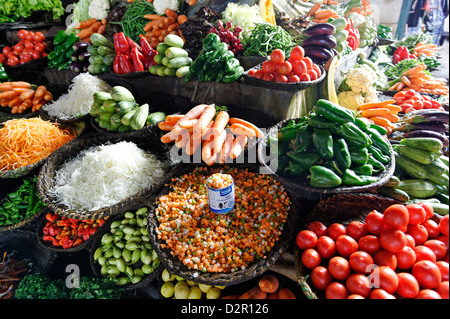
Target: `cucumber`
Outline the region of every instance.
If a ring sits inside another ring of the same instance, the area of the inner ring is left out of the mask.
[[[144,104],[137,108],[137,109],[135,113],[131,119],[130,126],[133,130],[138,130],[142,129],[145,125],[148,116],[149,110],[149,106],[148,104]]]
[[[336,41],[338,44],[344,42],[348,37],[349,36],[349,32],[346,30],[336,32],[333,36],[335,37]]]
[[[129,126],[131,121],[132,116],[135,114],[136,110],[135,108],[134,110],[132,110],[122,116],[121,121],[123,125]]]
[[[429,174],[427,179],[438,185],[443,186],[448,186],[449,184],[449,178],[447,175],[443,174],[436,175],[434,174]]]
[[[170,47],[170,46],[164,43],[165,42],[161,42],[157,45],[156,50],[159,53],[157,54],[162,54],[164,55],[166,50]]]
[[[431,152],[438,152],[442,149],[443,145],[443,144],[440,140],[436,138],[426,137],[416,137],[414,138],[405,138],[400,141],[400,144],[420,149]]]
[[[109,54],[115,53],[115,51],[114,49],[107,46],[104,46],[102,45],[97,47],[97,53],[101,56],[105,56]]]
[[[399,182],[400,184],[400,179],[396,176],[392,175],[394,176],[391,176],[389,180],[382,186],[387,187],[394,187],[398,186]]]
[[[157,75],[157,69],[158,69],[160,65],[156,64],[157,65],[153,65],[149,68],[149,72],[153,75]]]
[[[131,130],[131,127],[127,125],[123,125],[123,123],[120,127],[119,125],[118,132],[126,132]]]
[[[99,111],[102,112],[110,112],[110,113],[115,111],[116,107],[116,102],[112,99],[111,99],[104,101],[104,102],[102,106],[100,106]]]
[[[114,44],[105,37],[102,35],[98,33],[94,33],[90,35],[90,40],[92,44],[98,47],[102,46],[106,46],[111,48],[114,49]]]
[[[436,175],[444,174],[448,172],[449,168],[440,158],[438,158],[427,166],[427,171],[429,174]]]
[[[158,123],[162,121],[164,121],[166,116],[164,112],[155,112],[150,114],[149,114],[146,121],[147,125]]]
[[[170,61],[170,58],[166,56],[162,59],[162,62],[161,60],[162,65],[167,66],[168,66],[168,62]]]
[[[377,191],[382,194],[387,196],[398,200],[404,202],[410,200],[409,194],[402,190],[397,188],[391,187],[381,186]]]
[[[409,179],[407,180],[402,180],[396,188],[401,190],[405,192],[412,198],[427,198],[432,197],[436,194],[437,190],[436,185],[431,182],[419,179]]]
[[[328,22],[331,24],[335,26],[336,32],[345,30],[345,29],[347,25],[347,21],[343,18],[338,18]]]
[[[90,64],[88,67],[88,72],[91,74],[98,74],[102,73],[102,64]]]
[[[175,57],[177,58],[173,58],[168,61],[167,66],[170,68],[177,69],[181,67],[188,66],[192,63],[192,59],[189,57]]]
[[[191,67],[187,66],[183,66],[183,67],[178,68],[176,72],[176,76],[179,78],[184,78],[189,72],[189,68]]]
[[[412,178],[422,179],[426,179],[428,177],[428,173],[426,167],[426,165],[422,164],[419,163],[405,156],[401,155],[396,155],[395,157],[396,165]]]
[[[113,52],[112,54],[108,54],[104,56],[103,57],[103,62],[104,64],[109,66],[113,64],[116,57],[116,56]]]
[[[104,112],[106,113],[102,113],[99,115],[101,122],[108,122],[109,124],[111,116],[115,113],[110,113]]]
[[[132,94],[129,90],[122,86],[115,86],[111,89],[110,93],[113,100],[114,99],[116,101],[124,101],[135,102],[134,96]]]
[[[113,123],[109,122],[106,127],[106,130],[111,131],[118,131],[118,129],[121,125],[121,123],[117,124],[118,123]]]
[[[164,43],[170,46],[171,47],[177,47],[182,48],[184,45],[184,41],[180,36],[172,34],[167,34],[164,39]]]
[[[429,203],[432,207],[434,212],[440,215],[448,215],[449,213],[449,206],[448,204],[438,203]]]
[[[125,101],[121,101],[116,104],[115,111],[116,112],[121,115],[123,115],[129,112],[134,109],[138,106],[138,104],[134,102]]]
[[[429,164],[439,157],[440,156],[436,156],[436,153],[433,153],[429,151],[405,145],[395,145],[394,150],[403,155],[419,163],[424,164]]]
[[[449,205],[449,196],[450,195],[446,194],[443,193],[437,192],[435,196],[439,199],[441,203]]]
[[[94,45],[90,45],[89,47],[88,45],[87,51],[89,54],[94,55],[99,55],[98,52],[98,47]]]
[[[90,65],[102,65],[103,63],[103,58],[101,56],[97,55],[92,55],[90,56],[88,62],[89,60]]]
[[[158,69],[157,70],[157,75],[160,76],[165,76],[165,70],[167,67],[163,65],[160,65]]]
[[[114,113],[110,118],[110,123],[114,125],[117,125],[117,129],[122,123],[121,121],[122,115],[118,113]]]
[[[176,76],[176,73],[177,69],[174,69],[167,67],[164,70],[165,77],[166,76],[172,77]]]
[[[159,65],[163,64],[162,63],[162,59],[166,56],[163,54],[158,54],[154,56],[154,60],[156,64],[157,63]]]
[[[171,59],[173,58],[180,57],[188,57],[188,52],[185,50],[181,48],[177,47],[169,47],[165,52],[165,56]]]

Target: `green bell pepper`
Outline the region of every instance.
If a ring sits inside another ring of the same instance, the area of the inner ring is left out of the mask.
[[[297,130],[297,133],[294,140],[293,141],[291,149],[296,152],[302,152],[308,148],[311,144],[312,138],[312,130],[309,126],[305,125]]]
[[[384,155],[390,156],[390,145],[388,140],[375,129],[373,128],[368,128],[367,132],[370,136],[373,145],[379,149],[383,154]]]
[[[220,58],[224,53],[228,51],[228,46],[225,42],[221,42],[212,52],[208,57],[209,60],[214,60]]]
[[[332,134],[336,134],[338,131],[342,130],[341,126],[337,123],[329,121],[328,119],[320,115],[315,114],[311,113],[308,118],[307,120],[308,124],[309,125],[314,128],[321,129],[325,129],[329,130]]]
[[[285,171],[290,175],[295,176],[301,176],[305,175],[308,169],[299,164],[292,160],[290,160],[288,166]]]
[[[315,130],[313,134],[312,133],[312,138],[313,144],[319,155],[324,159],[330,159],[334,156],[333,143],[333,139],[332,135],[329,130],[323,129],[319,129],[321,130]]]
[[[231,74],[226,74],[223,79],[223,83],[230,84],[228,83],[232,83],[238,80],[242,75],[245,71],[243,67],[239,65],[239,66],[235,68]]]
[[[352,168],[353,171],[358,175],[362,175],[371,176],[373,173],[374,172],[373,167],[371,164],[363,164],[365,165],[360,165]]]
[[[319,154],[314,152],[292,152],[292,151],[287,153],[287,155],[292,161],[306,169],[308,169],[319,161],[321,158]]]
[[[221,42],[220,38],[217,34],[213,33],[209,33],[203,40],[203,42],[202,47],[205,52],[214,50],[218,47]]]
[[[324,99],[320,99],[316,102],[315,109],[315,114],[323,116],[329,120],[336,123],[343,124],[349,122],[353,123],[355,120],[355,116],[353,111]]]
[[[330,169],[326,167],[318,165],[313,165],[309,170],[311,174],[309,183],[311,187],[326,188],[330,188],[338,186],[342,184],[342,179],[334,172]]]
[[[53,41],[53,43],[55,46],[59,45],[63,43],[67,40],[68,36],[65,32],[65,30],[60,30],[56,35]]]
[[[351,165],[352,161],[351,160],[351,156],[347,144],[343,138],[339,138],[334,140],[333,145],[334,155],[339,166],[343,168],[344,169],[348,169]]]
[[[362,148],[372,144],[372,142],[369,136],[369,135],[364,132],[357,126],[353,123],[352,122],[348,122],[342,125],[342,131],[338,132],[337,134],[344,138],[349,146],[356,147],[360,147]]]
[[[374,158],[381,162],[382,164],[386,164],[390,162],[390,160],[389,156],[384,155],[379,149],[372,145],[371,145],[367,147],[368,151],[372,154]]]
[[[369,153],[367,148],[350,148],[349,150],[351,158],[352,163],[354,164],[361,165],[366,164],[367,160],[369,156]]]
[[[369,184],[376,182],[379,178],[372,176],[368,176],[360,175],[362,176],[357,175],[354,171],[350,169],[346,169],[342,178],[343,185],[344,184],[350,186],[361,186]]]

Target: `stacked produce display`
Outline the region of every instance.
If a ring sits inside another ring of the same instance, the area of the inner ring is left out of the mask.
[[[448,299],[449,119],[448,69],[442,78],[440,50],[429,33],[423,31],[397,40],[391,26],[376,23],[374,9],[368,0],[334,1],[305,0],[289,4],[285,11],[270,0],[254,1],[250,4],[178,0],[74,1],[72,14],[62,21],[61,1],[43,1],[26,7],[11,0],[0,11],[0,21],[8,31],[0,52],[0,175],[2,186],[0,201],[0,299],[120,299],[124,298],[187,299]],[[83,272],[76,289],[57,276],[64,270],[69,255]],[[34,11],[52,13],[51,28],[41,24],[21,26],[22,19],[35,19]],[[218,179],[212,187],[207,181],[211,175]],[[341,207],[326,206],[331,201],[341,202]],[[316,212],[330,208],[326,218]],[[219,215],[213,206],[228,211]]]

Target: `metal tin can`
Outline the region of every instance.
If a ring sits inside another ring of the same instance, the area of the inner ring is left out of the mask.
[[[235,201],[235,193],[234,180],[229,174],[227,178],[231,178],[231,183],[225,187],[219,188],[211,187],[209,182],[211,178],[214,178],[214,175],[208,178],[206,183],[208,200],[208,204],[211,211],[218,214],[225,214],[229,212],[234,209]]]

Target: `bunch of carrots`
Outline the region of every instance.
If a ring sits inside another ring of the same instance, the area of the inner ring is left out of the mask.
[[[421,94],[412,89],[409,90],[397,92],[393,97],[397,105],[401,107],[404,113],[408,113],[412,111],[424,109],[434,109],[445,110],[439,102],[432,99],[426,95]]]
[[[100,21],[96,19],[92,18],[88,19],[80,22],[76,24],[74,28],[78,31],[77,36],[78,36],[80,41],[89,42],[90,42],[90,36],[94,33],[98,33],[104,36],[106,29],[107,18]]]
[[[333,18],[334,19],[339,18],[339,14],[333,10],[331,9],[324,9],[320,10],[320,9],[322,5],[321,3],[316,3],[315,5],[311,7],[311,8],[307,14],[307,16],[314,17],[312,21],[316,23],[327,23],[329,18]]]
[[[418,92],[426,93],[436,95],[449,95],[449,89],[446,85],[446,82],[442,79],[433,77],[425,72],[426,68],[425,63],[420,63],[420,64],[406,71],[401,75],[400,80],[401,80],[390,87],[389,90],[396,91],[408,90],[412,89]]]
[[[216,111],[216,107],[212,105],[201,104],[194,107],[184,115],[180,114],[167,115],[164,121],[157,124],[162,131],[169,131],[160,138],[163,143],[169,143],[174,142],[178,148],[185,148],[187,155],[193,155],[200,146],[201,150],[202,160],[208,165],[212,165],[217,162],[223,164],[228,158],[235,159],[243,152],[247,143],[250,138],[260,138],[264,137],[264,133],[253,124],[242,119],[238,118],[231,118],[226,110],[220,110]]]
[[[429,44],[422,42],[418,42],[414,48],[412,54],[417,57],[418,57],[423,54],[424,54],[427,56],[434,56],[438,48],[436,44]]]
[[[363,104],[359,106],[359,116],[366,118],[371,122],[377,125],[384,127],[388,132],[388,134],[391,133],[394,127],[393,123],[397,123],[400,119],[398,115],[399,112],[402,112],[402,108],[396,104],[396,100],[389,100],[381,102],[375,102]]]
[[[21,114],[30,108],[32,112],[38,111],[42,106],[44,104],[52,100],[54,95],[43,85],[37,86],[24,81],[15,81],[13,82],[4,82],[0,84],[0,105],[3,107],[11,107],[11,114]]]
[[[150,20],[144,27],[145,36],[150,45],[154,48],[160,43],[164,41],[165,36],[169,34],[175,34],[181,36],[180,26],[188,19],[186,15],[179,15],[174,11],[167,8],[165,11],[165,15],[161,16],[156,14],[148,14],[143,17]]]
[[[361,7],[353,7],[352,9],[345,13],[345,16],[347,16],[352,13],[355,12],[364,15],[364,16],[371,15],[373,14],[373,10],[369,0],[363,0],[361,1],[362,5]]]
[[[289,288],[283,287],[280,288],[280,283],[276,276],[269,274],[267,274],[259,280],[258,285],[245,292],[241,295],[231,295],[220,298],[223,299],[296,299],[296,297],[292,291]]]

